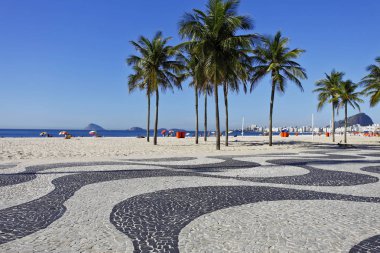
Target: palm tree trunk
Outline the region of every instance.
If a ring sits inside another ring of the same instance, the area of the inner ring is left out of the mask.
[[[270,109],[269,126],[269,146],[272,146],[272,125],[273,109],[274,100],[275,90],[275,85],[273,80],[272,83],[272,89],[271,94]]]
[[[195,144],[198,144],[198,90],[196,84],[194,88],[195,92],[195,107],[196,117],[196,121],[195,138]]]
[[[332,137],[332,142],[335,142],[335,106],[333,102],[332,104],[332,122],[331,129],[332,127],[331,131]]]
[[[147,142],[151,141],[150,140],[149,138],[150,136],[150,94],[148,94],[148,105],[147,120]]]
[[[216,122],[216,150],[220,150],[220,130],[219,115],[218,98],[218,85],[216,81],[216,79],[214,84],[215,94],[215,104]]]
[[[227,84],[226,82],[223,86],[224,91],[224,95],[225,111],[225,116],[226,114],[225,123],[225,146],[228,146],[228,130],[229,132],[228,123],[228,93]]]
[[[158,122],[158,114],[159,98],[159,92],[157,88],[156,93],[156,109],[155,118],[154,135],[154,145],[157,145],[157,138]]]
[[[344,142],[346,145],[347,141],[347,101],[345,104],[345,120],[344,135]]]
[[[206,143],[207,139],[207,93],[205,94],[204,109],[204,140]]]

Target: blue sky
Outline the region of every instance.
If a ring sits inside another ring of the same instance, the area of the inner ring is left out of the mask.
[[[125,65],[125,58],[135,52],[129,43],[140,35],[152,37],[157,30],[162,30],[165,36],[172,36],[172,44],[179,43],[178,22],[184,12],[196,8],[204,9],[205,1],[156,0],[136,1],[114,0],[62,0],[1,0],[0,8],[0,128],[82,128],[92,121],[108,129],[126,129],[133,126],[146,127],[146,96],[142,93],[127,94],[127,77],[131,70]],[[301,92],[290,83],[285,95],[277,94],[275,99],[274,124],[278,126],[311,124],[311,113],[315,113],[316,125],[328,125],[330,118],[330,106],[320,112],[316,111],[316,95],[312,93],[315,81],[334,68],[346,72],[346,77],[358,82],[364,74],[366,66],[373,63],[376,56],[380,56],[380,34],[378,26],[380,22],[380,1],[368,0],[321,0],[317,1],[289,0],[258,1],[242,0],[239,12],[251,16],[255,23],[255,33],[272,34],[279,30],[290,39],[290,47],[300,47],[307,51],[299,61],[307,70],[309,79],[303,82],[305,93]],[[230,94],[230,127],[240,127],[243,115],[247,124],[268,125],[270,85],[268,80],[263,80],[252,94]],[[184,82],[182,91],[168,92],[160,97],[160,108],[159,127],[194,129],[194,102],[193,93]],[[380,106],[371,109],[366,101],[361,110],[372,117],[375,122],[380,122]],[[209,97],[209,126],[214,128],[214,99]],[[224,123],[224,109],[222,99],[220,103],[221,118]],[[200,101],[200,114],[203,115],[203,97]],[[202,117],[199,125],[204,126]],[[338,117],[343,118],[343,111]]]

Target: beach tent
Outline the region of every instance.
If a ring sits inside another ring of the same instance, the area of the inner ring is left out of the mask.
[[[64,135],[65,137],[65,139],[69,139],[73,136],[70,134],[68,134],[70,133],[66,131],[63,131],[59,132],[59,135]]]

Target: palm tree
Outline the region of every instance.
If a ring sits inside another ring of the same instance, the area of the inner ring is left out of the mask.
[[[211,86],[209,82],[206,82],[202,88],[201,88],[200,92],[204,94],[204,141],[207,142],[207,137],[208,133],[207,128],[207,97],[212,95],[212,84]]]
[[[253,63],[254,62],[251,90],[251,92],[257,83],[269,73],[271,77],[271,94],[270,105],[269,128],[269,146],[272,146],[272,122],[274,99],[276,89],[280,92],[284,93],[285,91],[286,84],[288,80],[292,82],[303,91],[303,88],[300,79],[307,79],[306,71],[295,60],[305,51],[297,48],[292,50],[287,47],[288,43],[288,39],[282,36],[280,32],[277,32],[273,38],[268,36],[262,37],[262,43],[254,51]]]
[[[130,93],[137,89],[137,88],[141,90],[145,90],[146,92],[148,104],[147,117],[147,142],[151,141],[150,140],[150,104],[151,88],[148,84],[145,79],[145,75],[143,69],[136,65],[133,65],[133,67],[134,73],[129,75],[128,77],[128,81],[129,91]],[[127,59],[127,63],[129,64],[129,59]],[[131,61],[130,65],[133,64]]]
[[[182,62],[174,59],[178,54],[178,50],[173,47],[166,44],[172,38],[168,37],[163,39],[161,32],[157,32],[153,39],[151,41],[142,35],[137,42],[131,41],[131,43],[139,53],[141,56],[133,55],[128,58],[128,64],[137,66],[142,70],[141,73],[142,77],[149,87],[149,92],[155,93],[156,97],[156,106],[153,144],[157,146],[158,111],[159,103],[159,87],[163,92],[167,89],[173,89],[174,86],[181,89],[181,82],[183,79],[181,72],[184,68]]]
[[[373,107],[379,103],[380,99],[380,57],[377,57],[375,60],[377,64],[377,65],[373,64],[367,67],[367,71],[371,72],[366,76],[363,78],[361,83],[365,85],[365,87],[364,91],[366,95],[371,96],[370,99],[370,106]]]
[[[195,143],[198,144],[199,142],[198,137],[199,139],[199,132],[198,134],[199,129],[199,125],[198,110],[198,85],[197,83],[193,83],[195,95],[195,107],[196,117],[196,121],[195,138]]]
[[[179,58],[184,63],[185,67],[185,71],[184,75],[187,79],[187,77],[191,77],[191,81],[189,84],[189,86],[194,88],[195,98],[195,110],[196,118],[195,139],[195,143],[198,144],[199,142],[199,128],[198,105],[198,98],[199,94],[203,87],[206,82],[203,69],[204,69],[204,65],[199,58],[192,49],[187,48],[187,55],[181,54]]]
[[[354,109],[358,108],[360,112],[360,107],[358,103],[360,103],[365,102],[359,97],[364,94],[361,92],[356,91],[359,86],[359,84],[355,84],[350,80],[346,80],[348,81],[341,82],[340,86],[336,88],[337,97],[339,100],[338,104],[338,108],[340,108],[344,107],[345,115],[344,137],[344,143],[347,143],[347,110],[348,104]]]
[[[250,49],[253,43],[253,39],[257,37],[256,35],[236,35],[239,30],[248,30],[252,29],[252,23],[249,17],[237,15],[237,8],[239,4],[239,0],[209,0],[205,12],[195,8],[192,13],[186,13],[180,23],[180,34],[183,38],[186,37],[191,40],[187,44],[192,44],[196,53],[205,63],[204,71],[207,79],[212,83],[215,97],[216,133],[216,149],[220,151],[220,132],[218,99],[218,86],[223,84],[228,79],[227,75],[230,64],[229,59],[237,59],[236,52],[242,52],[235,49]]]
[[[332,105],[332,124],[331,128],[332,137],[332,141],[335,142],[335,110],[337,106],[338,102],[338,100],[336,94],[336,89],[340,86],[343,81],[344,72],[338,72],[334,70],[332,70],[330,74],[325,74],[325,78],[320,80],[316,82],[316,86],[317,88],[313,91],[319,93],[318,96],[319,103],[318,104],[318,110],[321,110],[326,103],[331,103]]]
[[[239,48],[237,48],[235,54],[231,56],[229,60],[230,64],[227,75],[227,80],[223,84],[224,97],[225,109],[225,116],[226,114],[225,121],[225,146],[228,146],[229,119],[228,116],[228,90],[239,92],[240,83],[242,84],[245,92],[247,91],[246,85],[252,71],[251,61],[251,57],[247,53],[246,51]],[[233,57],[238,56],[237,59]]]

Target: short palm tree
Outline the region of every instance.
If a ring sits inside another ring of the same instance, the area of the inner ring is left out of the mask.
[[[331,128],[332,141],[335,142],[335,116],[336,110],[335,112],[338,102],[338,100],[336,95],[336,91],[343,81],[344,72],[338,72],[334,70],[332,70],[330,74],[325,73],[325,78],[320,80],[316,82],[316,86],[317,88],[313,91],[318,93],[318,110],[321,110],[326,103],[331,103],[332,105],[332,124]]]
[[[344,143],[347,143],[347,110],[348,104],[354,109],[358,108],[360,112],[360,107],[358,103],[360,103],[365,102],[360,98],[363,94],[363,92],[356,91],[360,84],[356,84],[351,81],[352,80],[348,80],[347,81],[343,81],[340,85],[336,90],[337,97],[339,100],[338,104],[338,108],[342,108],[344,107],[345,114],[344,139]]]
[[[151,92],[156,94],[156,106],[153,144],[157,145],[158,114],[159,100],[159,89],[163,90],[170,89],[172,90],[174,86],[180,88],[181,88],[181,82],[183,79],[181,72],[185,68],[181,61],[175,60],[179,52],[174,47],[167,45],[168,41],[172,38],[168,37],[163,39],[161,32],[157,32],[153,39],[151,41],[142,35],[137,42],[131,41],[131,43],[139,53],[139,56],[133,55],[128,58],[128,64],[138,66],[142,71],[143,78],[148,85]]]
[[[204,141],[207,142],[207,138],[208,132],[207,127],[207,97],[212,95],[212,86],[209,82],[205,82],[203,87],[202,87],[200,91],[204,96]]]
[[[229,59],[237,59],[236,52],[241,52],[240,49],[250,49],[253,43],[253,39],[257,37],[256,35],[236,35],[239,30],[248,30],[252,29],[252,23],[248,16],[241,16],[237,14],[237,8],[239,4],[239,0],[209,0],[205,12],[194,8],[193,13],[186,13],[180,23],[180,33],[182,37],[186,37],[190,40],[188,43],[193,45],[195,52],[205,63],[204,72],[208,81],[212,83],[215,99],[216,127],[216,149],[220,151],[220,131],[218,99],[218,87],[228,80],[228,76],[230,65]]]
[[[305,70],[295,60],[305,51],[297,48],[295,49],[290,49],[287,47],[288,43],[288,39],[282,36],[280,32],[276,32],[278,33],[273,37],[266,36],[262,38],[262,42],[254,51],[253,63],[254,62],[251,90],[251,92],[258,82],[260,80],[269,74],[271,78],[271,92],[270,105],[269,128],[269,146],[272,146],[272,122],[274,99],[276,89],[284,94],[287,81],[295,83],[303,92],[303,88],[300,79],[306,79],[307,77]]]
[[[143,69],[136,65],[133,65],[133,67],[134,73],[128,76],[128,80],[129,92],[132,92],[137,89],[144,90],[146,93],[148,103],[147,118],[147,142],[151,141],[150,140],[150,106],[151,88],[148,84],[147,79],[146,81],[146,76]],[[127,62],[129,62],[128,60],[127,58]]]
[[[371,107],[372,107],[378,104],[380,100],[380,57],[377,57],[375,60],[377,64],[377,65],[373,64],[367,67],[367,71],[369,71],[369,74],[363,78],[361,83],[365,85],[364,93],[365,91],[366,95],[370,96],[370,103]]]

